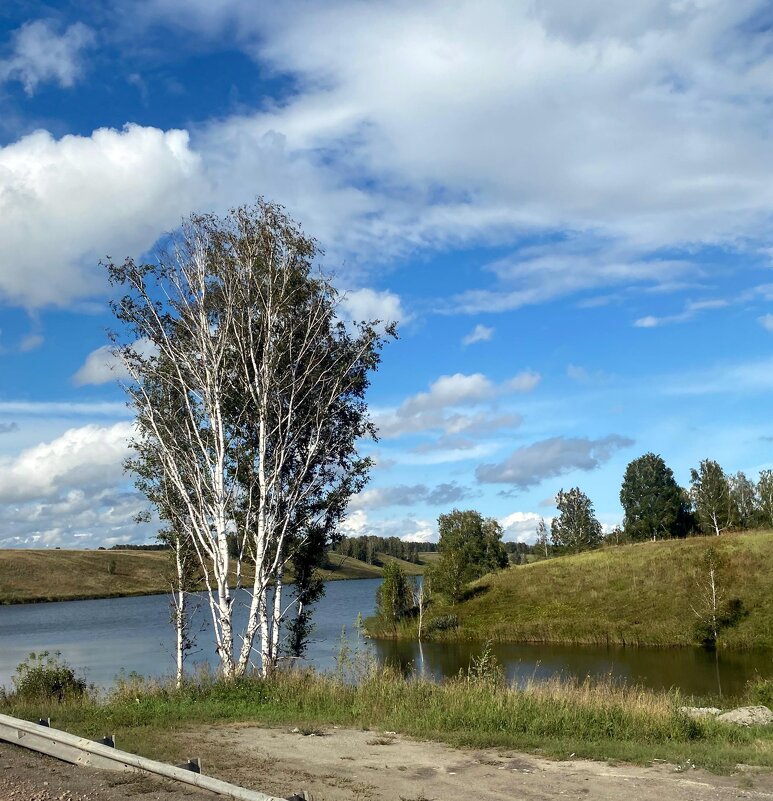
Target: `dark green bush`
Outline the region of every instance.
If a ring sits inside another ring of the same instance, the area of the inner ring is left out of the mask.
[[[59,703],[85,696],[88,688],[87,682],[76,674],[74,669],[63,659],[60,652],[55,652],[52,656],[47,650],[40,653],[30,653],[28,658],[17,666],[13,681],[16,699],[27,701],[39,701],[54,700]]]
[[[429,634],[433,632],[449,630],[457,628],[459,624],[458,617],[454,614],[451,614],[435,618],[427,622],[425,626],[425,632]]]

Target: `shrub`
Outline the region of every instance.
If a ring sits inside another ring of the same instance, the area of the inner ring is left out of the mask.
[[[47,650],[37,654],[31,652],[28,658],[17,666],[13,681],[16,699],[27,701],[39,701],[54,700],[60,703],[85,696],[88,688],[86,680],[77,676],[73,668],[61,657],[61,652],[55,652],[52,656]]]
[[[749,681],[747,685],[747,697],[750,702],[754,704],[761,704],[773,708],[773,678],[762,678],[758,676],[754,679]]]
[[[458,627],[459,623],[457,615],[453,614],[447,615],[432,619],[425,625],[425,632],[429,634],[436,632],[454,629]]]

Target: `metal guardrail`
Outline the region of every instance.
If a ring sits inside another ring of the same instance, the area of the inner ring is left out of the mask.
[[[191,760],[183,766],[173,766],[116,749],[113,735],[98,742],[76,736],[50,727],[50,719],[41,719],[39,724],[0,714],[0,739],[56,758],[77,765],[109,770],[142,772],[182,782],[239,801],[288,801],[202,775],[199,759]],[[292,796],[302,801],[311,798],[307,794]],[[109,739],[113,745],[106,744]]]

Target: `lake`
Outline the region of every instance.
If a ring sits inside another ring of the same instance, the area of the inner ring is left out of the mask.
[[[32,651],[59,651],[72,665],[84,672],[89,681],[103,687],[110,685],[121,670],[152,676],[172,674],[174,662],[174,633],[169,621],[169,598],[160,595],[140,597],[7,606],[0,606],[0,685],[8,685],[16,666]],[[717,666],[724,694],[738,694],[754,673],[773,674],[773,654],[766,652],[720,653],[717,665],[713,654],[697,648],[664,649],[495,644],[492,649],[511,680],[521,684],[532,678],[541,679],[557,675],[602,677],[607,675],[655,689],[678,687],[688,694],[709,694],[717,691]],[[316,608],[314,637],[308,651],[308,663],[323,671],[333,669],[340,649],[343,626],[352,637],[358,612],[365,617],[373,613],[375,595],[380,579],[328,582],[326,595]],[[377,658],[397,665],[407,672],[414,670],[436,677],[450,676],[465,668],[482,649],[481,644],[389,642],[370,643]],[[205,628],[198,633],[198,647],[188,663],[207,662],[215,666],[211,630],[206,624],[209,609],[202,605],[195,619]],[[242,608],[237,608],[237,618],[246,614]]]

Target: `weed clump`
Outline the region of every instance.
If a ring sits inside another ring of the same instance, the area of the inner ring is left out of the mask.
[[[86,680],[76,674],[75,670],[63,659],[60,652],[43,651],[39,653],[32,652],[25,661],[19,664],[12,679],[15,698],[20,701],[29,702],[55,701],[59,704],[84,697],[89,689]]]

